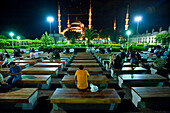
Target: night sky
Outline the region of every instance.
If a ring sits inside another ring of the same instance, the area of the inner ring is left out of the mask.
[[[130,7],[130,14],[129,29],[131,29],[134,33],[136,29],[136,22],[134,21],[134,17],[140,14],[143,18],[139,25],[139,32],[144,33],[148,29],[150,33],[154,27],[157,32],[161,26],[163,30],[167,30],[170,25],[170,0],[92,0],[92,24],[97,30],[104,29],[113,29],[113,23],[115,17],[117,20],[117,30],[119,31],[124,30],[125,20],[127,7],[128,3]],[[49,24],[46,20],[47,16],[52,16],[56,19],[52,24],[52,30],[58,32],[57,15],[58,4],[58,0],[5,0],[2,2],[1,0],[0,15],[0,34],[7,36],[10,31],[14,31],[16,35],[21,35],[27,38],[35,39],[36,38],[40,38],[45,31],[49,32]],[[89,1],[90,0],[60,0],[61,11],[62,17],[62,31],[66,27],[67,19],[67,14],[72,14],[70,16],[71,22],[75,21],[77,16],[79,20],[83,22],[87,27],[88,25]],[[78,13],[80,15],[74,15]]]

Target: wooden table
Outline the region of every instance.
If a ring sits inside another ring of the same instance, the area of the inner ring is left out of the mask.
[[[25,60],[35,60],[39,62],[43,61],[42,60],[41,58],[35,59],[27,58],[22,59]]]
[[[91,56],[92,57],[88,56],[84,57],[86,56],[77,56],[79,57],[75,57],[74,60],[94,60],[95,58]]]
[[[14,88],[9,91],[10,92],[4,93],[0,93],[0,103],[10,103],[8,104],[12,103],[17,105],[15,106],[16,108],[20,106],[23,110],[32,110],[35,106],[37,102],[38,91],[37,88]],[[1,107],[1,108],[8,109],[11,107],[9,106],[4,106],[6,105],[2,106]]]
[[[39,74],[49,74],[53,77],[56,77],[58,74],[58,67],[29,67],[27,68],[22,70],[22,73],[25,74],[30,74],[28,75],[32,74],[30,75]]]
[[[102,68],[98,67],[91,68],[87,67],[85,67],[84,70],[86,70],[90,73],[93,74],[91,73],[95,73],[102,74],[103,72]],[[79,71],[79,68],[71,67],[69,67],[67,71],[67,73],[75,73],[78,69]]]
[[[137,66],[133,64],[128,62],[125,62],[123,66],[126,67],[135,67]]]
[[[38,63],[33,66],[35,67],[58,67],[61,72],[63,68],[63,64],[61,63]]]
[[[66,60],[43,60],[42,63],[64,63],[65,65]]]
[[[38,61],[36,60],[16,60],[15,63],[25,63],[34,64]]]
[[[110,109],[108,110],[113,110],[115,104],[121,103],[121,99],[115,89],[104,89],[100,92],[86,92],[78,91],[77,89],[71,88],[57,88],[50,99],[50,102],[53,103],[53,106],[55,110],[58,110],[58,108],[57,104],[61,104],[63,103],[67,105],[68,107],[68,104],[77,104],[82,105],[83,103],[83,107],[86,104],[90,104],[89,109],[92,105],[93,104],[110,104]],[[98,110],[103,107],[97,107]],[[74,106],[74,107],[71,108],[79,108]],[[88,108],[87,106],[85,109],[87,110]],[[82,110],[83,108],[81,107],[82,108],[78,107]]]
[[[118,84],[120,88],[121,86],[121,89],[124,85],[127,86],[131,86],[135,85],[136,86],[138,84],[143,86],[152,85],[154,85],[151,83],[156,83],[157,86],[162,86],[163,84],[163,82],[167,81],[167,78],[161,76],[157,74],[124,74],[122,75],[118,75]]]
[[[98,61],[94,60],[73,60],[72,63],[96,63]]]
[[[22,84],[19,86],[23,85],[26,86],[28,84],[36,84],[35,88],[36,86],[36,88],[45,89],[49,89],[51,81],[51,75],[22,75],[21,77],[23,78],[17,81],[17,83]],[[6,81],[9,76],[5,78],[4,77],[4,81],[5,79]]]
[[[23,60],[25,58],[23,57],[11,57],[13,58]]]
[[[125,74],[142,74],[147,72],[147,69],[146,69],[142,67],[124,67],[121,69],[116,69],[112,68],[111,71],[111,76],[114,77],[114,73]]]
[[[107,77],[105,76],[107,75],[92,75],[90,76],[89,77],[89,83],[96,84],[100,85],[100,83],[102,87],[102,84],[106,85],[106,89],[109,83],[109,81]],[[62,79],[62,83],[65,87],[65,84],[75,84],[74,75],[65,75]]]
[[[19,63],[17,64],[16,62],[16,65],[19,65],[22,69],[25,68],[29,67],[29,63]]]
[[[70,67],[80,67],[78,66],[83,65],[85,67],[99,67],[99,64],[97,63],[72,63],[71,62]]]
[[[132,100],[133,104],[137,107],[139,107],[139,105],[143,105],[144,109],[146,107],[148,108],[146,103],[153,102],[153,103],[156,102],[156,104],[158,104],[160,101],[160,105],[157,105],[160,109],[161,105],[161,103],[167,102],[170,103],[170,87],[133,87],[131,88]],[[167,104],[168,109],[169,108],[169,104]]]

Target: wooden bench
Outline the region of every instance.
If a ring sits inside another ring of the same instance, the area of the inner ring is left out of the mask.
[[[31,87],[34,87],[42,89],[49,89],[50,87],[51,79],[51,75],[22,75],[21,77],[23,78],[17,81],[18,84],[22,84],[24,86],[28,86],[26,85],[31,84]],[[9,76],[5,78],[4,77],[4,81],[5,79],[6,81]]]
[[[54,110],[58,110],[58,105],[62,104],[66,104],[64,105],[69,106],[69,104],[75,104],[73,105],[75,106],[70,108],[75,109],[87,110],[91,108],[97,110],[95,109],[99,110],[103,108],[105,104],[110,106],[109,110],[113,110],[115,106],[115,104],[117,104],[121,103],[121,99],[115,89],[104,89],[100,92],[86,92],[78,91],[77,89],[71,88],[57,88],[50,99],[50,101],[53,105]],[[93,107],[93,104],[98,104],[94,106],[100,105],[100,107],[98,106],[99,107]],[[89,104],[87,105],[85,104]],[[84,109],[83,107],[84,105]],[[89,105],[90,104],[90,107]]]
[[[67,65],[70,60],[69,58],[57,58],[59,59],[51,58],[52,59],[49,58],[48,60],[65,60],[65,62]]]
[[[78,66],[83,65],[85,67],[99,67],[99,64],[97,63],[72,63],[71,62],[70,67],[80,67]]]
[[[22,60],[25,58],[23,57],[11,57],[14,58],[17,60],[17,59]]]
[[[38,60],[16,60],[15,63],[30,63],[28,64],[33,65],[38,62],[36,61]]]
[[[44,59],[43,58],[33,59],[29,58],[25,58],[22,60],[38,60],[36,61],[40,62]]]
[[[73,59],[76,60],[94,60],[96,58],[87,56],[86,57],[84,56],[78,56],[77,58],[77,56]]]
[[[167,106],[167,108],[169,108],[170,102],[170,87],[132,87],[131,89],[132,99],[132,103],[137,107],[148,108],[153,107],[153,109],[156,104],[156,108],[159,108]]]
[[[90,76],[89,77],[89,83],[95,84],[97,85],[104,86],[102,85],[106,86],[107,89],[109,82],[108,78],[104,75],[92,75]],[[62,81],[61,82],[63,87],[67,87],[69,83],[70,84],[75,84],[74,75],[65,75],[62,79]]]
[[[140,85],[141,86],[156,86],[154,85],[161,87],[159,86],[163,86],[163,82],[167,81],[167,78],[161,76],[157,74],[125,74],[121,75],[118,75],[118,83],[119,87],[124,88],[122,87],[130,86],[128,87]]]
[[[94,60],[73,60],[72,63],[96,63],[98,61]]]
[[[13,107],[15,108],[20,107],[24,110],[33,110],[36,104],[37,104],[37,100],[38,92],[37,88],[14,88],[9,91],[10,92],[4,93],[0,93],[0,102],[2,105],[0,107],[2,109],[11,109],[11,106],[13,109]],[[6,105],[3,105],[4,104]]]
[[[147,72],[147,69],[146,69],[142,67],[124,67],[121,69],[116,69],[112,68],[111,71],[111,76],[114,77],[114,73],[119,74],[142,74]]]
[[[29,67],[29,63],[16,63],[16,65],[18,65],[23,69]]]
[[[135,67],[137,66],[129,62],[125,62],[123,66],[124,67]]]
[[[66,60],[45,60],[41,62],[44,63],[63,63],[63,66],[67,65],[66,64]]]
[[[93,73],[98,74],[102,74],[103,72],[102,68],[98,67],[91,68],[87,67],[85,67],[84,70],[86,70],[91,74],[95,74]],[[69,67],[67,71],[67,73],[72,73],[73,74],[78,70],[80,69],[76,67],[77,68],[73,67]]]
[[[27,68],[22,70],[22,73],[25,74],[34,75],[35,74],[37,75],[44,74],[42,75],[47,74],[48,75],[49,74],[53,77],[57,77],[58,73],[58,67],[29,67]]]
[[[33,67],[58,67],[61,72],[63,68],[63,64],[61,63],[38,63],[33,65],[35,66]]]

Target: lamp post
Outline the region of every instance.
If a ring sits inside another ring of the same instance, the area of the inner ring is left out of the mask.
[[[128,35],[127,46],[127,52],[128,50],[129,39],[129,35],[131,34],[131,31],[129,30],[125,33]]]
[[[47,20],[50,24],[50,35],[51,33],[51,24],[54,20],[54,18],[50,16],[51,17],[47,17]]]
[[[12,40],[12,48],[14,48],[13,39],[14,34],[15,33],[11,32],[8,34],[11,36]]]
[[[138,31],[139,27],[139,23],[142,19],[142,17],[140,16],[136,17],[135,16],[135,20],[137,23],[137,35],[139,32]]]
[[[17,36],[17,39],[20,40],[20,37],[21,36]],[[19,42],[19,47],[20,45],[20,41]]]
[[[51,24],[54,20],[54,18],[50,16],[46,18],[48,19],[47,20],[50,24],[50,35],[51,33]],[[50,36],[51,40],[51,45],[52,43],[52,38]]]

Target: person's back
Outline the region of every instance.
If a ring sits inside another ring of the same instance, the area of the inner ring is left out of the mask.
[[[156,65],[156,67],[161,68],[165,66],[166,62],[165,60],[159,57],[160,58],[157,58],[154,62]]]
[[[69,53],[69,48],[66,48],[66,53]]]
[[[75,74],[75,79],[77,82],[77,88],[81,90],[86,90],[88,87],[88,78],[89,74],[87,70],[83,70],[84,67],[81,65],[79,67],[80,70],[77,70]]]
[[[60,58],[60,55],[58,51],[55,51],[54,54],[55,58]]]
[[[49,58],[52,59],[54,57],[54,53],[52,52],[49,53]]]
[[[37,52],[33,52],[32,54],[33,58],[36,58],[34,59],[39,58],[38,53]]]
[[[122,69],[121,58],[120,57],[122,56],[117,55],[116,59],[114,61],[114,68],[117,69]]]

